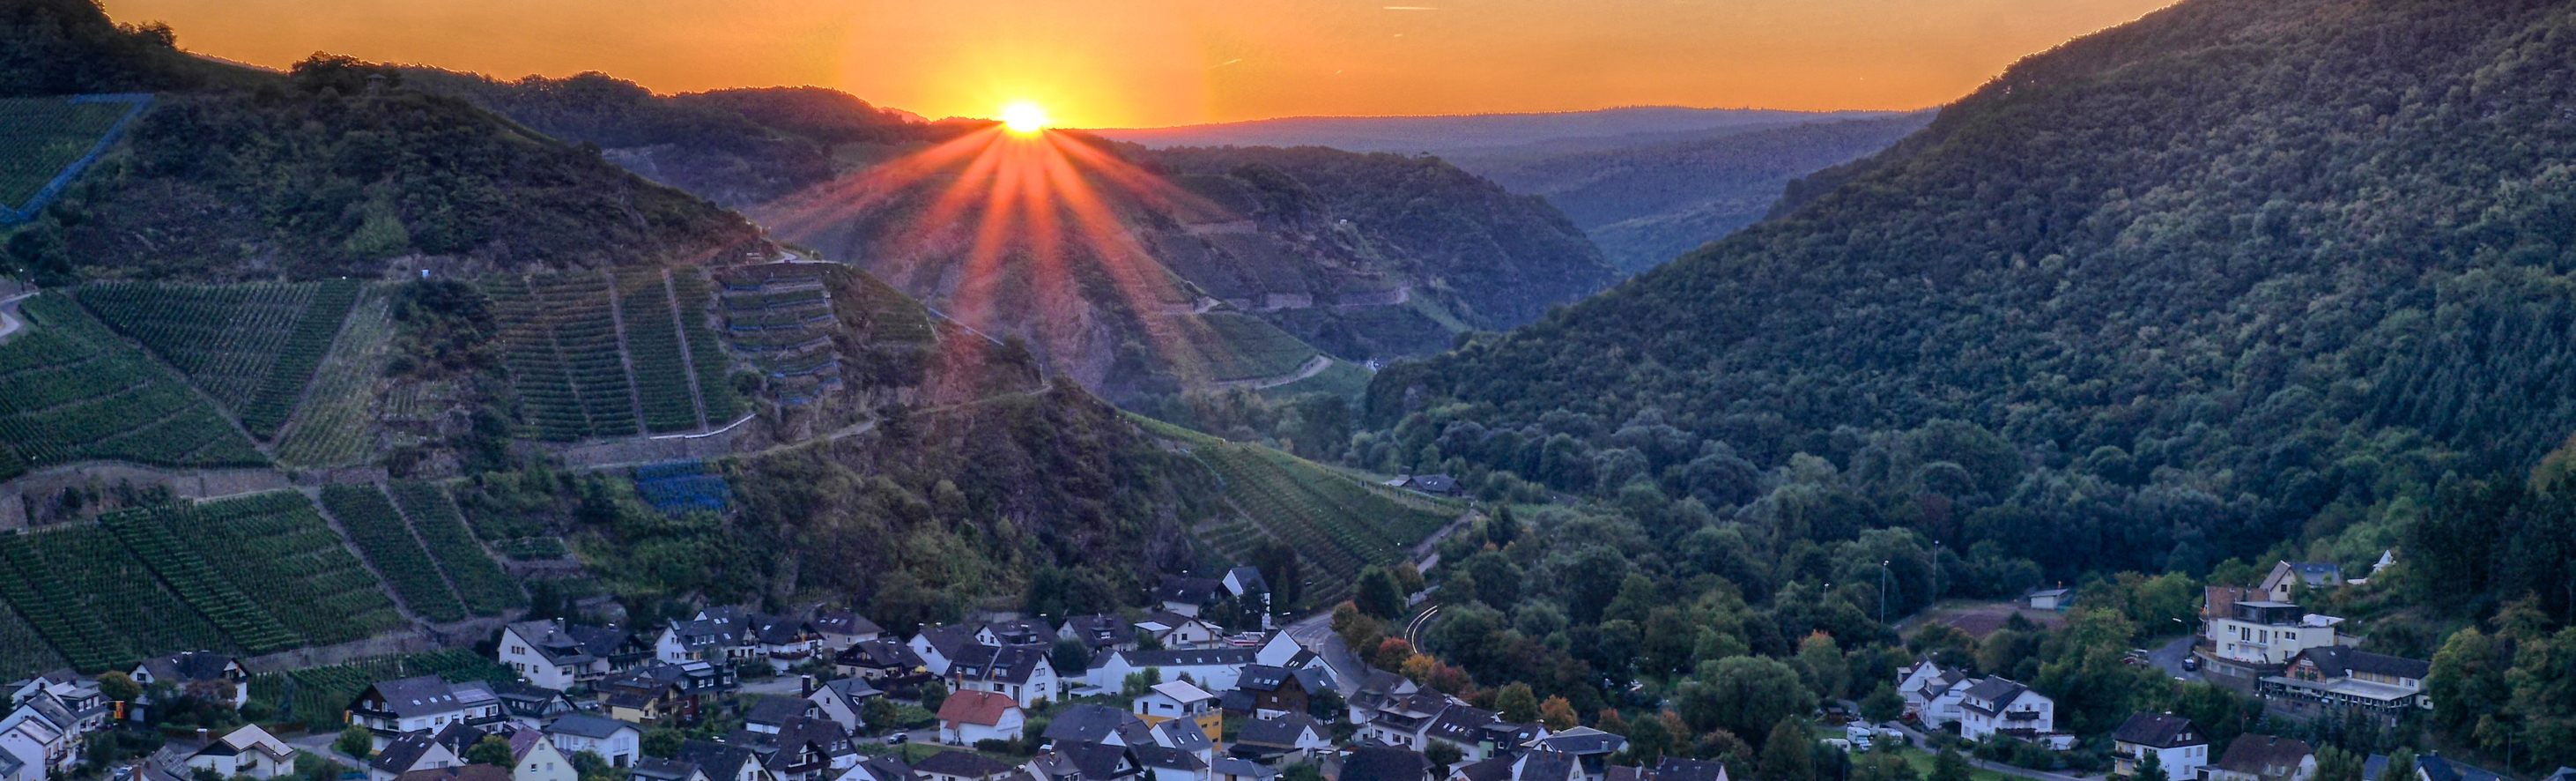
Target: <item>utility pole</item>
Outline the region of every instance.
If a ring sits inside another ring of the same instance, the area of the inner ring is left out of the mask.
[[[1892,560],[1882,560],[1882,587],[1880,593],[1880,611],[1879,622],[1884,626],[1887,622],[1887,594],[1892,576],[1889,566]]]

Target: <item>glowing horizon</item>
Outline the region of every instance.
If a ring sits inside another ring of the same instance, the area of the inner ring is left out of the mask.
[[[1198,0],[1113,0],[1079,5],[1023,0],[928,4],[867,0],[652,0],[645,14],[630,0],[104,0],[119,23],[168,22],[191,52],[280,68],[318,51],[514,78],[604,72],[665,94],[742,87],[819,85],[936,119],[951,116],[990,118],[1012,100],[1046,106],[1055,127],[1151,127],[1301,116],[1403,116],[1578,111],[1644,105],[1814,110],[1923,108],[1957,99],[2021,57],[2168,5],[2174,0],[1956,0],[1939,4],[1891,4],[1881,0],[1817,0],[1793,5],[1754,0],[1604,0],[1596,3],[1526,0],[1394,4],[1348,0],[1283,0],[1249,7]]]

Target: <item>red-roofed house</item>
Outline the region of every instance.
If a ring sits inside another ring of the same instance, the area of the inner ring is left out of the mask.
[[[940,741],[954,745],[970,745],[985,739],[1016,740],[1021,736],[1025,716],[1016,702],[1006,694],[981,691],[961,691],[950,694],[937,714],[940,725]]]

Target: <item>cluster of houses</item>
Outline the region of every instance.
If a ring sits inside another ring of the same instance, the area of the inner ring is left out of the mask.
[[[2312,715],[2331,710],[2355,710],[2392,719],[2401,712],[2433,708],[2425,689],[2430,662],[2360,651],[2351,646],[2356,639],[2342,631],[2342,618],[2307,612],[2293,600],[2298,591],[2326,591],[2346,584],[2339,566],[2329,563],[2305,563],[2281,561],[2256,587],[2208,587],[2204,593],[2204,648],[2198,650],[2205,678],[2266,699],[2277,708],[2295,715]]]

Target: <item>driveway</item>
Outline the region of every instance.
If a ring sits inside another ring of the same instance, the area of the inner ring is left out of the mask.
[[[2197,639],[2196,635],[2184,635],[2150,650],[2148,656],[2149,662],[2177,680],[2196,682],[2202,680],[2199,672],[2184,669],[2182,661],[2193,656],[2191,652]]]

